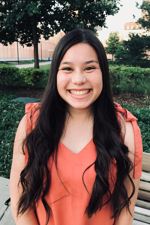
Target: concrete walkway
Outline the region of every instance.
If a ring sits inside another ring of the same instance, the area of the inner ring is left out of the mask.
[[[19,102],[23,102],[24,104],[31,103],[39,102],[42,100],[35,98],[22,97],[18,97],[18,98],[13,99],[10,101]]]
[[[15,65],[15,67],[20,68],[27,68],[34,67],[34,63],[30,63],[32,64],[25,64],[19,65]],[[39,63],[40,67],[42,65],[46,65],[51,64],[51,61],[47,61],[49,62],[45,62]]]
[[[13,219],[11,211],[10,204],[6,205],[5,203],[9,198],[10,197],[9,192],[9,179],[8,179],[1,177],[0,178],[0,225],[15,225],[14,219]]]

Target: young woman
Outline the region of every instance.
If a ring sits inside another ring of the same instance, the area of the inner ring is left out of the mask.
[[[106,55],[103,46],[96,36],[91,31],[80,29],[76,29],[66,35],[61,39],[56,48],[53,57],[49,80],[41,103],[28,104],[26,107],[26,114],[21,121],[17,131],[14,146],[14,150],[10,181],[10,192],[12,213],[17,225],[88,225],[131,225],[133,220],[135,202],[137,198],[140,176],[141,176],[142,146],[140,131],[136,123],[136,118],[128,111],[121,108],[121,106],[113,102],[110,88],[109,73]]]

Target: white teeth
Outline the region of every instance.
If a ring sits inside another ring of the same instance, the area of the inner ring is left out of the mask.
[[[90,91],[88,90],[78,91],[70,90],[70,93],[76,95],[83,95],[88,93]]]

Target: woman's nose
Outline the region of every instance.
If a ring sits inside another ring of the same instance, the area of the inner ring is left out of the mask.
[[[72,77],[72,82],[75,84],[82,84],[86,82],[86,78],[84,74],[81,72],[75,72]]]

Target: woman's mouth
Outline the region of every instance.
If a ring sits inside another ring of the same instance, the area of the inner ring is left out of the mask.
[[[74,95],[80,96],[88,94],[90,91],[90,89],[86,90],[80,90],[82,91],[76,90],[69,90],[70,93]]]

